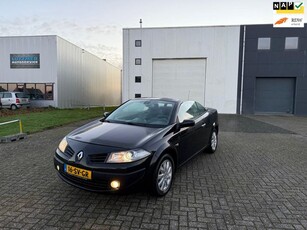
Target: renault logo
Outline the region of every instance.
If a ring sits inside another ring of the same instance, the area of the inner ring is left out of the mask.
[[[84,154],[83,150],[82,152],[81,150],[77,155],[77,160],[79,161],[83,158]]]

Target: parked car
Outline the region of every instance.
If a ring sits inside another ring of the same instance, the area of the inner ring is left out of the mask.
[[[181,166],[197,154],[205,150],[210,153],[215,153],[218,143],[218,115],[217,110],[203,107],[200,103],[193,101],[182,101],[170,99],[142,98],[127,101],[110,114],[106,114],[102,119],[94,121],[75,130],[63,138],[55,152],[54,165],[58,172],[59,177],[66,182],[79,188],[97,192],[110,191],[121,191],[129,189],[139,183],[148,183],[153,193],[160,196],[165,195],[170,189],[173,181],[175,169]]]
[[[30,107],[30,104],[29,99],[24,93],[18,92],[0,92],[0,98],[2,106],[2,108],[8,108],[14,110],[23,107]]]

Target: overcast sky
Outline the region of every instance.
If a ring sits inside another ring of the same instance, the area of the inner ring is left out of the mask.
[[[144,27],[196,26],[219,25],[231,25],[272,23],[273,12],[271,0],[234,0],[232,1],[226,0],[154,0],[41,0],[0,0],[0,36],[31,35],[58,35],[102,58],[106,58],[108,62],[120,67],[122,63],[122,28],[139,27],[139,19],[142,18]]]

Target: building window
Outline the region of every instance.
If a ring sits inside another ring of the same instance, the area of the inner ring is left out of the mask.
[[[258,50],[270,50],[271,38],[258,38]]]
[[[141,94],[135,94],[135,98],[141,98]]]
[[[142,45],[142,41],[140,40],[135,40],[135,47],[141,47]]]
[[[135,76],[135,83],[141,83],[141,76]]]
[[[298,49],[298,39],[299,41],[298,37],[286,37],[285,40],[285,47],[286,51],[288,49]]]
[[[135,65],[141,65],[142,63],[142,62],[141,58],[135,58]]]
[[[0,83],[0,92],[10,91],[17,92],[22,92],[27,95],[30,99],[31,100],[53,100],[53,91],[54,85],[51,83]]]
[[[7,91],[7,86],[8,88],[7,84],[4,84],[0,83],[0,92],[4,92]]]
[[[46,86],[46,90],[45,99],[48,100],[53,100],[53,85],[51,84],[46,84],[45,88]]]

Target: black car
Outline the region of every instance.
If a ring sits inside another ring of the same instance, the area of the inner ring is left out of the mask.
[[[94,121],[75,130],[66,136],[59,144],[54,157],[54,164],[61,179],[70,184],[83,189],[99,192],[110,191],[123,191],[133,187],[140,182],[150,186],[152,192],[157,195],[164,195],[170,190],[175,170],[198,153],[204,151],[214,153],[217,148],[218,140],[218,115],[217,110],[204,107],[196,101],[184,101],[162,98],[141,98],[127,101],[110,114],[105,114],[102,119]]]

